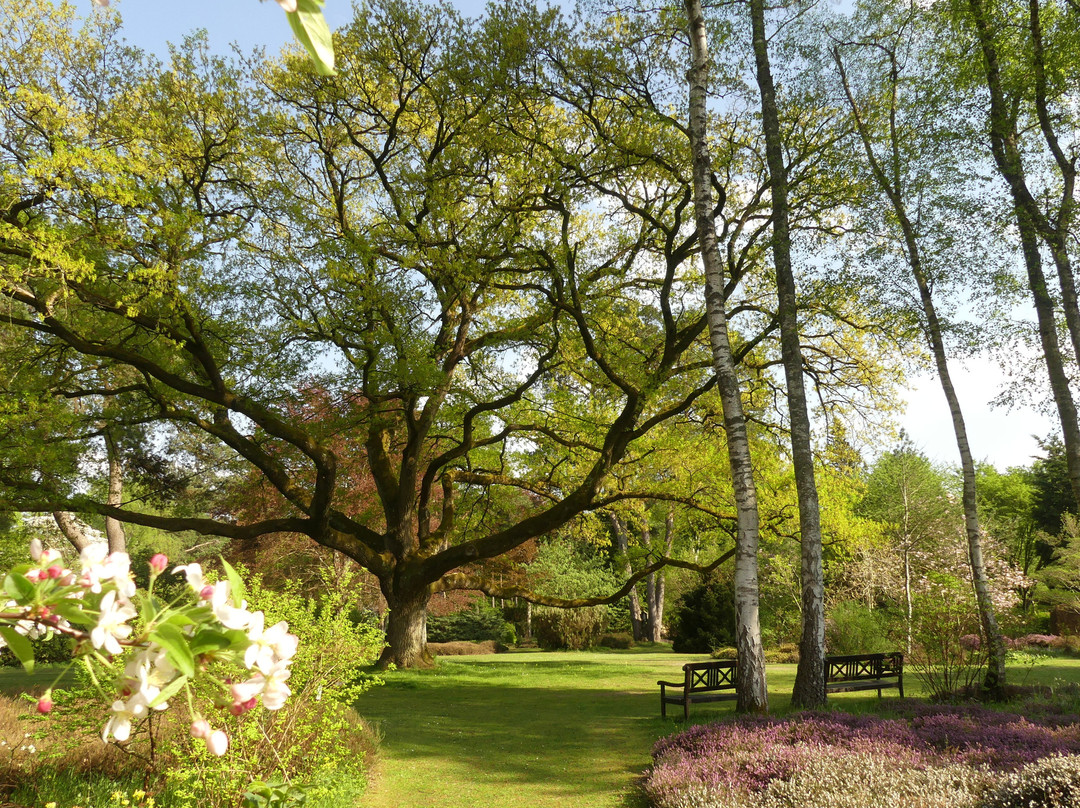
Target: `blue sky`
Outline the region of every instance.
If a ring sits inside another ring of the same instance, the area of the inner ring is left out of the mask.
[[[226,53],[233,42],[245,53],[262,46],[272,53],[292,41],[291,30],[280,7],[272,0],[113,0],[113,6],[123,14],[125,36],[130,42],[160,57],[167,56],[167,43],[179,41],[195,29],[206,28],[213,49]],[[1010,412],[989,408],[989,402],[1000,392],[1001,372],[992,362],[976,359],[954,369],[974,453],[1001,468],[1014,465],[1027,465],[1038,449],[1032,435],[1045,436],[1052,430],[1051,420],[1027,408]],[[935,376],[911,379],[907,412],[899,421],[919,448],[937,462],[958,464],[959,459],[944,398]],[[324,12],[332,29],[344,24],[352,17],[352,3],[347,0],[327,0]],[[483,0],[457,0],[453,4],[467,16],[482,13]]]

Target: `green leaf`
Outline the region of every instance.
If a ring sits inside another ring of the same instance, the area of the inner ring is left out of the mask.
[[[7,626],[0,626],[0,633],[10,649],[23,666],[28,674],[34,670],[34,655],[31,642],[12,628]]]
[[[166,622],[150,633],[149,638],[165,649],[167,658],[172,665],[183,674],[189,678],[195,676],[195,663],[193,654],[187,640],[178,627]]]
[[[154,708],[171,698],[187,684],[188,676],[182,675],[171,681],[150,703],[148,707]]]
[[[229,583],[233,604],[237,607],[242,607],[246,592],[242,579],[233,567],[226,561],[222,557],[221,561]]]
[[[229,637],[219,632],[208,629],[198,632],[192,639],[189,646],[193,655],[197,656],[203,653],[228,648],[233,644],[233,640]]]
[[[321,10],[324,0],[298,0],[296,12],[287,13],[287,18],[297,40],[306,50],[318,73],[322,75],[335,75],[332,35]]]
[[[24,575],[18,573],[12,572],[5,577],[4,584],[4,589],[7,594],[20,605],[24,605],[33,601],[36,594],[36,589],[33,583],[27,579]]]
[[[57,601],[51,605],[52,610],[73,625],[84,627],[92,627],[96,625],[96,618],[83,610],[76,600],[64,598]]]

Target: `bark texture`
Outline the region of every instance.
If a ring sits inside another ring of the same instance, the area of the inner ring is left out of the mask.
[[[792,701],[796,707],[816,707],[825,703],[825,652],[824,589],[820,516],[811,443],[811,429],[803,377],[803,362],[798,324],[798,304],[790,253],[791,243],[789,221],[788,183],[778,111],[765,30],[764,0],[750,0],[753,45],[762,112],[762,121],[772,202],[772,249],[777,286],[782,359],[785,375],[793,464],[800,515],[802,636],[800,642],[800,655]]]
[[[1064,195],[1056,223],[1050,221],[1029,189],[1019,145],[1020,140],[1017,128],[1017,106],[1009,103],[1003,85],[995,34],[984,0],[968,0],[968,9],[982,56],[983,70],[990,103],[989,132],[991,149],[997,169],[1009,187],[1021,236],[1021,243],[1037,317],[1040,337],[1052,392],[1061,424],[1069,477],[1074,498],[1080,506],[1080,426],[1060,351],[1052,297],[1047,286],[1038,245],[1040,237],[1049,247],[1059,273],[1067,324],[1076,358],[1080,362],[1080,315],[1077,311],[1076,292],[1067,247],[1067,234],[1074,212],[1075,166],[1066,158],[1058,146],[1046,105],[1044,68],[1038,0],[1029,0],[1029,23],[1033,40],[1036,106],[1041,128],[1062,173]]]
[[[737,675],[738,689],[737,710],[766,713],[768,706],[763,650],[760,632],[758,570],[759,517],[747,425],[742,405],[740,386],[731,349],[725,308],[723,268],[715,229],[711,161],[707,137],[708,42],[700,0],[685,0],[691,51],[691,67],[687,74],[689,85],[689,133],[692,152],[695,217],[706,282],[706,302],[713,361],[720,391],[737,512],[737,538],[734,571],[738,664]]]

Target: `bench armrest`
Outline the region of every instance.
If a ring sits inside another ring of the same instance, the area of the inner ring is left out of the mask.
[[[681,682],[677,683],[664,681],[661,680],[657,682],[658,685],[662,685],[670,687],[676,687],[681,688],[685,686],[685,682]]]

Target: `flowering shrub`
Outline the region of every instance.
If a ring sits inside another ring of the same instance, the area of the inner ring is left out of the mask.
[[[283,621],[266,628],[263,613],[247,611],[243,583],[234,570],[225,562],[226,580],[208,584],[198,563],[175,568],[186,576],[187,586],[179,598],[165,603],[154,594],[154,583],[169,563],[161,553],[151,559],[149,589],[137,592],[126,553],[109,553],[105,545],[92,544],[81,552],[79,573],[64,567],[59,552],[31,543],[32,564],[16,566],[4,579],[4,590],[9,598],[0,613],[0,639],[30,672],[35,662],[31,640],[59,633],[76,640],[75,653],[103,693],[103,679],[116,697],[101,735],[103,740],[129,741],[134,726],[167,709],[170,701],[184,692],[190,711],[193,683],[204,683],[215,688],[234,716],[244,714],[260,700],[268,710],[280,710],[288,696],[291,661],[297,650],[297,638]],[[190,712],[190,735],[203,741],[213,755],[223,755],[230,744],[226,732],[211,725],[198,711]],[[232,663],[244,670],[242,680],[226,681],[215,676],[215,663]],[[107,681],[115,657],[131,649],[116,684]],[[39,699],[36,710],[44,715],[53,711],[52,688]]]
[[[293,691],[284,707],[277,711],[256,710],[239,718],[228,714],[228,703],[222,717],[230,736],[230,755],[218,759],[196,745],[168,743],[170,738],[179,736],[184,728],[168,722],[162,727],[157,747],[168,750],[156,761],[156,768],[163,774],[168,805],[178,808],[213,808],[235,804],[224,797],[247,790],[257,796],[277,782],[284,793],[304,792],[311,801],[326,805],[352,805],[365,784],[365,764],[373,742],[351,706],[359,693],[382,680],[364,670],[378,657],[386,639],[382,632],[370,625],[352,623],[348,606],[349,580],[325,571],[323,596],[311,597],[294,585],[277,592],[264,587],[259,576],[246,576],[248,600],[266,614],[265,622],[285,621],[301,641],[292,662],[289,683]],[[217,692],[212,683],[194,687],[195,707],[214,711]],[[235,663],[220,673],[237,677],[244,673],[242,665]]]
[[[941,707],[904,700],[896,717],[803,713],[787,719],[743,717],[727,722],[697,726],[657,742],[653,751],[654,765],[647,777],[645,789],[656,808],[778,808],[782,806],[827,806],[863,808],[880,805],[975,806],[974,798],[1001,779],[1001,773],[1032,771],[1040,759],[1080,754],[1080,717],[1033,709],[1026,717],[992,711],[981,706]]]
[[[978,808],[1070,808],[1080,805],[1080,757],[1073,756],[1053,756],[1029,765],[1001,779],[979,804]]]

